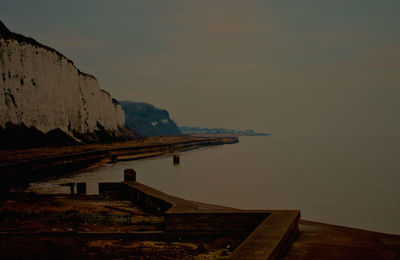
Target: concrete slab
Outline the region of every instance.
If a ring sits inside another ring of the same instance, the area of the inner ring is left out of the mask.
[[[156,204],[161,202],[169,206],[165,208],[166,224],[166,231],[179,232],[250,232],[250,234],[239,246],[233,253],[232,259],[274,259],[282,257],[284,255],[297,234],[300,212],[296,210],[292,211],[257,210],[259,211],[243,210],[185,200],[162,192],[135,181],[124,182],[125,187],[133,200],[138,203],[142,203],[150,209],[154,209]]]
[[[299,226],[300,232],[298,237],[291,247],[284,260],[304,259],[358,259],[400,259],[400,236],[380,233],[357,229],[301,220]]]
[[[297,224],[300,216],[300,211],[270,211],[270,215],[266,218],[264,220],[234,252],[231,259],[275,259],[283,256],[298,232],[298,228]]]

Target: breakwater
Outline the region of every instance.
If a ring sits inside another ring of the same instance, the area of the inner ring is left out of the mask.
[[[245,238],[234,251],[229,259],[278,259],[283,257],[298,233],[298,223],[300,216],[300,211],[296,210],[243,210],[226,207],[187,200],[167,194],[138,182],[134,181],[126,181],[118,185],[110,183],[105,185],[102,190],[104,194],[122,191],[128,199],[145,210],[157,215],[165,216],[164,231],[168,233],[184,235],[185,234],[205,234],[203,233],[230,234],[241,233]]]

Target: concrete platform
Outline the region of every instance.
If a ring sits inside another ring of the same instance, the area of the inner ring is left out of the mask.
[[[159,214],[165,214],[166,222],[165,232],[248,232],[251,234],[236,248],[231,257],[233,259],[275,259],[283,257],[298,233],[298,224],[300,212],[296,210],[290,211],[257,210],[258,211],[243,210],[203,203],[185,200],[162,192],[135,181],[123,182],[125,191],[129,199],[147,209]]]
[[[400,259],[400,236],[380,233],[357,229],[326,224],[302,220],[298,223],[300,232],[298,237],[291,247],[284,260],[311,259],[361,259],[366,260],[371,259]]]

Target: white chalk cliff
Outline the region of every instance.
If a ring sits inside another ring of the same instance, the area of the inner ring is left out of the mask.
[[[55,129],[59,129],[76,140],[82,141],[86,135],[103,131],[118,137],[125,124],[124,113],[119,103],[105,91],[99,88],[99,84],[96,78],[77,69],[73,62],[57,51],[41,44],[30,38],[11,32],[0,22],[0,127],[5,128],[7,124],[22,125],[35,128],[44,133]]]

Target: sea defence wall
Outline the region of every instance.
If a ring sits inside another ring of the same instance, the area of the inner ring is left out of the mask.
[[[185,200],[174,196],[169,195],[140,183],[133,180],[127,180],[120,186],[124,191],[126,197],[135,203],[156,214],[165,215],[165,232],[170,233],[177,233],[181,235],[188,234],[220,233],[245,234],[246,237],[234,251],[229,259],[281,259],[287,252],[298,233],[298,223],[300,216],[300,212],[296,210],[271,210],[242,210],[226,207]],[[116,188],[110,185],[108,192]]]
[[[118,137],[120,130],[125,124],[124,113],[119,103],[106,92],[100,88],[97,79],[93,76],[82,72],[75,66],[73,62],[57,51],[41,44],[32,39],[10,32],[0,21],[0,128],[5,128],[12,125],[18,127],[23,126],[29,128],[34,128],[45,134],[56,129],[60,130],[78,142],[97,141],[101,138],[100,133]]]
[[[166,143],[146,145],[137,145],[134,141],[109,144],[107,149],[102,148],[100,149],[93,147],[102,146],[98,144],[93,146],[91,150],[50,156],[34,156],[29,159],[7,161],[0,164],[0,192],[7,192],[8,188],[13,187],[23,187],[32,182],[51,176],[61,176],[66,173],[75,171],[87,167],[96,163],[115,163],[119,161],[126,161],[158,156],[169,153],[177,152],[199,148],[205,146],[228,144],[237,143],[239,138],[195,138],[191,139]],[[32,155],[32,149],[25,150]]]

